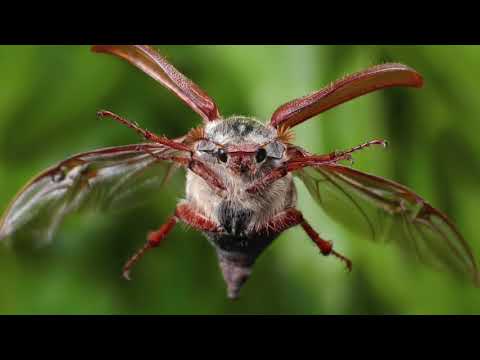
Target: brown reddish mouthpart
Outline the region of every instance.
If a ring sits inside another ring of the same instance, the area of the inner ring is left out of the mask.
[[[254,153],[235,152],[233,153],[229,153],[229,161],[228,165],[231,170],[238,174],[247,172],[249,171],[254,173],[255,169]]]

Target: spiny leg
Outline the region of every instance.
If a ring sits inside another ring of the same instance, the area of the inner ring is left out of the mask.
[[[154,248],[158,246],[161,242],[171,231],[175,225],[178,221],[178,218],[175,216],[171,216],[166,223],[161,226],[159,230],[155,231],[149,233],[146,244],[129,259],[126,263],[123,268],[123,277],[128,280],[130,280],[130,273],[131,269],[145,254],[149,250]]]
[[[385,140],[378,140],[376,139],[359,145],[352,148],[348,150],[340,151],[336,151],[332,153],[331,154],[331,155],[336,157],[351,161],[353,164],[353,158],[352,160],[351,154],[357,151],[362,150],[373,145],[380,145],[384,147],[388,147],[388,142]]]
[[[267,233],[272,231],[275,233],[280,233],[296,225],[301,225],[307,234],[315,243],[319,248],[323,255],[327,256],[331,254],[343,261],[350,272],[352,268],[352,263],[348,258],[333,250],[333,245],[331,241],[322,240],[319,235],[308,223],[303,217],[302,213],[296,209],[290,208],[275,216],[272,220],[267,223],[264,228],[259,231]]]
[[[261,178],[256,181],[246,189],[246,192],[251,193],[255,193],[264,190],[269,185],[285,176],[289,173],[299,170],[305,167],[319,165],[336,163],[342,160],[351,160],[351,156],[347,153],[334,152],[329,154],[308,156],[302,155],[289,160],[279,167],[274,169]]]
[[[294,208],[289,208],[276,215],[261,228],[259,230],[260,233],[271,234],[269,233],[277,234],[281,233],[292,227],[300,224],[304,221],[303,216],[301,212]]]
[[[130,272],[132,268],[145,254],[149,250],[159,246],[162,241],[172,230],[177,223],[180,220],[198,230],[215,232],[220,231],[219,227],[213,222],[197,212],[187,203],[182,203],[177,206],[175,213],[175,215],[171,216],[166,223],[161,226],[159,230],[155,231],[149,233],[146,244],[128,260],[123,269],[123,277],[130,281]]]
[[[188,168],[196,174],[204,179],[207,183],[218,191],[222,191],[227,190],[214,171],[210,169],[207,165],[200,161],[191,157],[190,158],[175,156],[171,157],[158,156],[147,148],[142,149],[158,160],[164,161],[165,160],[169,160],[175,162]],[[192,149],[186,145],[164,137],[160,137],[140,127],[136,124],[112,112],[103,110],[97,112],[98,118],[109,117],[132,129],[133,129],[147,140],[155,142],[177,150],[184,151],[192,153]]]
[[[345,160],[353,162],[352,153],[373,145],[381,145],[386,147],[388,143],[384,140],[373,140],[344,151],[335,151],[328,154],[320,155],[306,155],[301,153],[289,160],[282,166],[274,169],[258,180],[254,182],[251,186],[246,189],[246,192],[251,193],[255,193],[264,190],[269,185],[290,173],[301,169],[305,167],[329,164],[334,164]]]
[[[101,110],[97,112],[97,117],[101,119],[102,118],[109,117],[118,122],[136,131],[136,132],[147,140],[151,140],[155,138],[157,136],[147,130],[141,128],[137,123],[133,122],[130,121],[122,117],[121,116],[110,111],[105,110]]]
[[[223,229],[216,223],[205,216],[192,207],[188,202],[183,202],[178,205],[176,211],[175,216],[184,223],[189,226],[199,231],[210,232],[219,232]]]
[[[351,271],[352,269],[352,264],[351,260],[339,253],[333,250],[333,245],[331,241],[327,241],[321,238],[317,232],[309,225],[307,221],[303,219],[303,221],[301,224],[302,227],[307,234],[315,243],[320,250],[323,255],[327,256],[331,254],[338,258],[346,264],[348,270]]]
[[[189,146],[175,141],[162,136],[159,136],[149,131],[142,128],[137,124],[126,119],[110,111],[102,110],[97,112],[97,117],[101,119],[102,118],[108,117],[134,130],[144,138],[147,140],[167,146],[177,150],[191,152],[192,150]]]
[[[161,161],[171,161],[186,168],[187,168],[200,177],[208,184],[214,189],[220,192],[225,191],[226,187],[216,173],[206,164],[200,160],[190,157],[191,158],[176,156],[160,156],[156,154],[145,146],[140,150],[142,150],[151,156],[155,159]]]

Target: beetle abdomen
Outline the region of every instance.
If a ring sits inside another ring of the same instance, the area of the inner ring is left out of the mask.
[[[263,250],[279,235],[274,233],[266,234],[252,234],[249,236],[236,236],[226,233],[205,233],[206,236],[213,245],[220,250],[227,253],[238,253],[256,258],[262,250]]]
[[[264,234],[258,233],[249,233],[236,236],[225,232],[221,233],[215,232],[204,232],[209,241],[215,248],[219,259],[220,267],[228,288],[228,297],[234,299],[238,298],[240,290],[251,274],[253,266],[257,258],[262,252],[279,234],[275,233]]]

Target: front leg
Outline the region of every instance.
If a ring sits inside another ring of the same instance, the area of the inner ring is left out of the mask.
[[[289,173],[301,169],[305,167],[332,164],[345,160],[352,161],[352,157],[351,154],[355,152],[374,145],[379,145],[386,147],[388,143],[384,140],[373,140],[366,143],[359,145],[348,150],[338,151],[323,155],[308,155],[301,151],[296,151],[294,157],[288,160],[281,166],[273,170],[257,181],[245,191],[249,193],[255,193],[261,191],[274,182],[285,176]]]
[[[226,187],[216,173],[207,165],[200,161],[195,159],[191,159],[188,165],[188,168],[197,175],[203,179],[215,190],[220,193],[226,191]]]
[[[324,155],[310,156],[301,155],[287,161],[281,166],[272,170],[262,178],[253,183],[246,191],[247,192],[252,194],[261,191],[274,182],[284,177],[289,173],[303,168],[309,166],[320,165],[330,163],[334,163],[343,160],[350,160],[351,158],[349,154],[345,152],[340,153],[333,153]]]
[[[309,166],[320,165],[329,163],[333,163],[351,158],[348,154],[343,154],[331,153],[331,154],[315,156],[300,156],[287,161],[281,166],[274,169],[263,177],[256,181],[251,186],[246,189],[246,192],[253,194],[263,190],[276,181],[284,177],[289,173],[303,168]]]
[[[205,180],[210,186],[218,191],[222,191],[226,190],[225,186],[212,169],[202,162],[194,158],[193,157],[193,150],[190,146],[174,140],[169,139],[163,136],[159,136],[147,130],[143,129],[135,123],[128,120],[110,111],[103,110],[97,112],[97,116],[100,118],[108,117],[134,130],[147,140],[156,143],[161,144],[169,148],[184,152],[190,153],[190,158],[174,156],[165,157],[157,155],[145,147],[143,150],[155,158],[162,161],[167,160],[173,161],[186,167]]]
[[[99,119],[106,118],[110,118],[126,126],[135,131],[145,139],[149,141],[167,146],[167,147],[181,151],[192,152],[192,149],[188,146],[180,142],[173,140],[167,138],[163,136],[159,136],[149,131],[142,128],[137,124],[110,111],[105,110],[101,110],[97,112],[97,116]]]
[[[191,158],[179,157],[171,157],[167,159],[170,160],[185,167],[203,179],[209,186],[220,194],[226,190],[226,188],[222,181],[219,177],[208,165],[201,161],[192,157]],[[166,158],[158,158],[154,153],[149,153],[160,160],[164,160]]]

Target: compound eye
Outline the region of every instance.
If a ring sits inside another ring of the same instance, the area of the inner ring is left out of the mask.
[[[226,163],[228,159],[228,155],[226,151],[223,149],[219,149],[217,153],[217,156],[220,161],[224,163]]]
[[[263,148],[261,148],[257,150],[255,158],[258,164],[262,162],[266,159],[267,155],[267,151]]]

